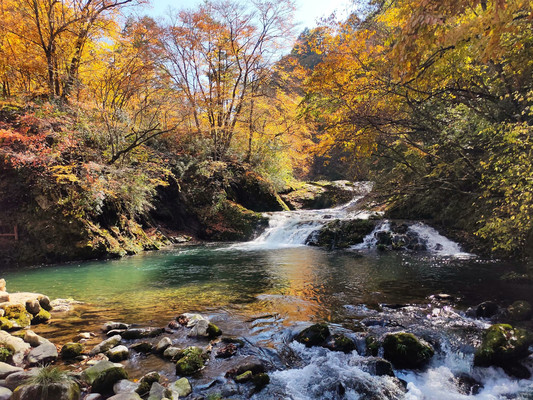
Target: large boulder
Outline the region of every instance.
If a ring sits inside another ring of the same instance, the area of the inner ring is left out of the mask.
[[[55,361],[58,357],[58,353],[56,348],[54,344],[50,342],[47,342],[31,350],[27,357],[28,363],[33,366],[40,365],[44,365],[49,364]]]
[[[296,335],[295,340],[301,343],[306,345],[306,347],[310,347],[320,345],[322,345],[326,340],[329,337],[330,333],[327,323],[318,323],[307,328],[302,331]]]
[[[34,368],[27,371],[22,371],[13,373],[7,376],[5,380],[5,386],[13,391],[18,387],[24,384],[38,373],[38,368]]]
[[[81,380],[92,386],[93,392],[103,393],[107,393],[112,391],[114,384],[123,379],[127,379],[128,376],[122,365],[113,363],[109,361],[101,361],[96,364],[83,371],[81,375]]]
[[[38,399],[47,400],[80,400],[80,388],[75,382],[70,381],[68,382],[52,383],[44,385],[34,384],[28,384],[17,387],[13,393],[11,400],[34,400]]]
[[[410,333],[402,332],[395,333],[386,335],[383,341],[384,358],[388,360],[397,368],[401,368],[414,369],[422,367],[428,363],[434,354],[433,348],[427,343]]]
[[[181,354],[176,364],[176,374],[182,376],[188,376],[192,375],[204,367],[205,360],[203,354],[203,350],[198,347],[193,346],[185,349]]]
[[[505,367],[515,364],[529,355],[529,347],[533,342],[533,336],[523,329],[515,328],[507,324],[494,324],[484,334],[481,346],[476,350],[474,358],[474,365],[487,367],[493,365]]]

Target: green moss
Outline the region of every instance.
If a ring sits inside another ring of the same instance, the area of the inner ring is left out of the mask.
[[[250,381],[252,379],[252,375],[253,375],[252,371],[245,371],[245,372],[235,377],[234,380],[238,383],[242,383]]]
[[[195,373],[204,367],[203,349],[193,346],[185,349],[181,355],[181,358],[177,361],[176,366],[176,372],[178,375],[187,376],[191,375]]]
[[[14,325],[11,321],[4,317],[0,317],[0,330],[4,330],[8,331],[14,329]]]
[[[222,335],[222,332],[220,328],[214,324],[210,323],[209,324],[207,329],[207,333],[209,337],[210,338],[214,338]]]
[[[13,325],[13,328],[24,328],[30,326],[31,322],[31,316],[26,310],[24,306],[20,304],[12,304],[14,305],[9,305],[5,307],[5,313],[4,318],[10,320]]]
[[[296,336],[295,340],[306,345],[308,347],[319,345],[323,343],[328,337],[330,333],[327,323],[320,323],[311,326],[305,329]]]
[[[344,335],[337,334],[333,336],[334,341],[334,345],[333,349],[336,351],[341,351],[347,353],[351,352],[351,351],[355,350],[356,347],[354,341]]]
[[[481,346],[477,350],[474,357],[474,365],[479,366],[487,366],[496,365],[503,366],[514,363],[525,357],[529,354],[528,349],[529,345],[533,343],[533,336],[523,329],[518,328],[514,328],[510,325],[506,324],[496,324],[487,329],[484,335]]]
[[[379,348],[381,347],[381,343],[373,336],[370,335],[365,338],[366,349],[367,353],[368,354],[375,357],[377,356],[379,352]]]
[[[62,358],[65,359],[72,359],[78,357],[83,351],[83,345],[80,343],[74,343],[70,342],[70,343],[65,344],[62,348],[60,353]]]
[[[33,324],[37,324],[44,323],[48,322],[51,318],[51,314],[47,311],[42,308],[41,309],[37,315],[35,315],[32,321]]]
[[[383,342],[384,354],[384,358],[390,361],[396,368],[419,368],[427,364],[434,354],[434,350],[427,344],[411,333],[400,332],[398,333],[386,335]]]
[[[8,362],[8,360],[10,360],[13,354],[13,351],[5,346],[1,344],[0,345],[0,361],[3,362]]]

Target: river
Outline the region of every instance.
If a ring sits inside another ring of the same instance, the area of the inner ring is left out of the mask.
[[[513,380],[498,369],[472,368],[473,351],[490,322],[466,316],[465,310],[489,299],[506,306],[515,300],[533,301],[532,285],[506,283],[498,278],[513,266],[463,253],[458,245],[442,237],[425,225],[415,224],[412,229],[428,239],[428,252],[380,252],[373,248],[371,237],[362,245],[350,249],[330,251],[304,245],[305,238],[328,219],[369,217],[345,207],[328,210],[276,213],[271,215],[270,228],[255,241],[243,244],[227,243],[176,246],[168,249],[120,259],[32,267],[3,271],[9,290],[42,292],[53,298],[72,298],[84,302],[68,314],[57,315],[50,325],[39,328],[38,332],[56,343],[68,342],[80,331],[98,332],[105,321],[115,320],[147,326],[163,326],[182,312],[198,312],[207,316],[227,334],[245,338],[252,347],[248,352],[264,359],[270,367],[271,384],[253,397],[259,399],[426,399],[430,400],[469,399],[532,398],[533,380]],[[440,347],[427,370],[417,372],[397,370],[396,375],[407,382],[406,392],[398,390],[398,385],[386,377],[373,376],[365,370],[362,346],[367,331],[376,335],[399,330],[407,330],[431,339]],[[322,348],[308,349],[291,340],[295,333],[314,321],[328,321],[333,329],[355,339],[359,349],[347,355]],[[158,369],[170,380],[175,377],[172,364],[153,356],[137,356],[126,362],[132,376],[139,376],[148,369]],[[194,386],[202,387],[222,378],[224,367],[218,360],[192,381]],[[463,376],[478,383],[479,390],[465,389]],[[247,395],[236,393],[231,398],[246,398]]]

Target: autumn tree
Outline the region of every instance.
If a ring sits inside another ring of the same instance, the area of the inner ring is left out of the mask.
[[[173,16],[171,22],[166,28],[166,35],[161,44],[166,56],[165,68],[176,90],[183,94],[190,117],[191,133],[208,137],[210,141],[212,158],[218,160],[225,158],[232,143],[237,127],[243,116],[243,110],[254,96],[264,77],[266,69],[271,66],[277,55],[281,44],[290,34],[292,25],[290,23],[293,7],[289,0],[278,2],[256,2],[246,5],[232,1],[207,2],[196,11],[182,11]],[[254,110],[252,105],[248,110]]]

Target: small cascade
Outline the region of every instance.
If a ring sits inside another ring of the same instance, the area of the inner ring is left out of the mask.
[[[400,225],[394,224],[389,221],[383,221],[368,235],[364,239],[362,243],[352,246],[352,250],[360,250],[378,248],[383,247],[398,250],[403,249],[420,251],[424,250],[440,256],[452,256],[456,258],[470,258],[474,256],[469,253],[463,252],[459,244],[441,235],[433,228],[420,222],[409,225],[402,224]]]
[[[306,210],[266,213],[269,218],[269,227],[258,237],[253,241],[232,246],[232,248],[243,249],[269,249],[304,246],[309,237],[325,225],[334,220],[367,219],[376,213],[365,211],[357,210],[356,205],[364,196],[361,195],[356,197],[348,203],[334,208],[319,210]]]

